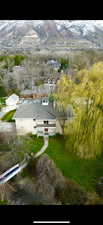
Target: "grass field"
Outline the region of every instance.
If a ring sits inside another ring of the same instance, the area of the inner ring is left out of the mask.
[[[43,137],[38,137],[35,135],[30,135],[29,138],[26,138],[25,142],[28,149],[30,153],[31,152],[35,153],[39,151],[43,145],[44,144]]]
[[[5,116],[1,119],[4,121],[8,122],[12,122],[14,120],[12,118],[14,114],[16,111],[17,110],[13,110],[11,111],[4,115]]]
[[[95,180],[98,181],[98,178],[102,176],[103,176],[103,160],[102,156],[97,158],[93,160],[81,159],[76,156],[65,149],[65,142],[63,137],[61,136],[55,136],[57,137],[53,137],[49,138],[49,145],[46,151],[47,154],[53,159],[57,166],[62,171],[65,176],[73,180],[74,180],[88,191],[95,191]]]

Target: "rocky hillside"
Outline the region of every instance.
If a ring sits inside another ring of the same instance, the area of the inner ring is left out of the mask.
[[[7,49],[12,51],[16,50],[21,51],[26,50],[30,51],[37,50],[37,51],[44,50],[53,50],[51,51],[58,50],[65,50],[74,49],[99,48],[103,48],[103,21],[101,20],[90,20],[92,21],[84,20],[3,20],[1,21],[0,22],[0,50],[7,50]]]

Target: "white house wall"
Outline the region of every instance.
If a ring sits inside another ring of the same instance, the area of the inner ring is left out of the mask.
[[[56,127],[47,127],[48,128],[48,134],[51,136],[56,134]],[[46,128],[42,127],[38,127],[37,129],[37,133],[39,136],[43,136],[45,133],[44,129],[47,128],[45,127]]]
[[[24,135],[28,133],[37,134],[40,136],[43,136],[45,132],[45,130],[43,129],[48,128],[48,134],[51,135],[56,135],[54,134],[58,133],[62,134],[62,130],[60,124],[58,120],[48,120],[48,124],[54,124],[57,126],[51,127],[46,126],[46,123],[44,128],[44,126],[37,126],[40,125],[44,125],[44,121],[46,121],[46,119],[44,120],[38,120],[34,121],[33,119],[17,119],[15,120],[16,124],[17,134],[20,135]]]
[[[37,126],[36,130],[37,128],[37,133],[39,136],[43,136],[45,134],[45,130],[43,129],[48,128],[48,134],[51,135],[55,135],[56,131],[56,127],[54,126],[55,127],[50,127],[46,126],[46,123],[44,128],[44,126],[43,127],[39,126],[41,127]],[[53,125],[51,124],[56,124],[56,120],[55,119],[51,120],[46,119],[42,120],[38,120],[36,121],[37,125],[41,125],[39,124],[44,125],[44,122],[44,121],[48,121],[48,124]]]
[[[48,124],[55,124],[56,122],[56,120],[54,119],[48,120],[50,119],[46,119],[40,120],[41,119],[37,120],[36,119],[36,124],[44,124],[44,121],[48,121]]]
[[[17,133],[20,135],[24,135],[28,133],[31,133],[36,134],[36,131],[34,127],[35,125],[35,121],[32,120],[34,119],[16,119],[16,125]]]

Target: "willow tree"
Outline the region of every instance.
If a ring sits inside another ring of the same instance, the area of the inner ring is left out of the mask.
[[[103,62],[99,62],[99,63],[93,65],[93,66],[90,70],[80,71],[79,72],[78,76],[82,74],[82,73],[85,74],[82,78],[78,84],[71,80],[68,76],[64,75],[60,80],[57,85],[57,92],[55,96],[58,102],[59,107],[63,107],[65,110],[68,104],[72,104],[73,107],[75,112],[75,116],[73,120],[71,122],[69,121],[66,122],[64,131],[67,138],[66,139],[66,147],[70,150],[76,153],[78,156],[86,158],[92,158],[102,153],[103,145]]]

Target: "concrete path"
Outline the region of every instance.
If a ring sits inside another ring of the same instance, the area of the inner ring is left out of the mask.
[[[35,158],[39,157],[43,152],[44,154],[44,152],[47,148],[48,147],[49,137],[48,136],[44,136],[44,144],[40,151],[35,154],[34,157]]]

